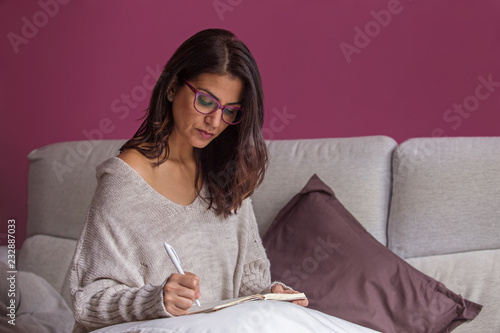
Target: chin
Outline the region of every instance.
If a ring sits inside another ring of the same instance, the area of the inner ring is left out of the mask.
[[[203,142],[198,141],[194,143],[193,142],[193,147],[196,148],[200,149],[204,148],[209,145],[212,141],[212,140],[208,141],[201,141]]]

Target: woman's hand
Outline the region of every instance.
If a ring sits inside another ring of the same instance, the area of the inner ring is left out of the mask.
[[[282,285],[278,283],[274,285],[273,285],[271,289],[271,292],[276,293],[284,293],[291,294],[300,293],[297,291],[286,288]],[[298,300],[292,301],[292,303],[300,305],[306,307],[309,303],[308,299],[303,299],[305,300]]]
[[[163,299],[166,311],[172,315],[178,316],[187,314],[193,304],[194,300],[200,298],[201,296],[199,285],[199,277],[189,272],[185,272],[185,275],[174,273],[168,279],[163,290]]]

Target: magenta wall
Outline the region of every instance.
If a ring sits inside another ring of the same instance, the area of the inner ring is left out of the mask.
[[[265,139],[283,139],[388,135],[400,142],[412,137],[427,136],[500,136],[500,1],[487,0],[479,2],[450,0],[291,1],[219,0],[212,1],[50,0],[32,1],[0,0],[0,75],[2,139],[1,243],[6,244],[7,219],[16,219],[17,247],[24,241],[26,218],[27,154],[33,149],[53,142],[91,138],[117,139],[129,138],[139,125],[138,119],[147,105],[148,95],[162,66],[180,43],[192,34],[204,28],[219,27],[230,29],[246,42],[260,65],[265,93],[266,116]]]

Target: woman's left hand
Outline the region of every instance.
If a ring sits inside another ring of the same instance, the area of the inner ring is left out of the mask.
[[[271,289],[271,292],[274,293],[285,293],[289,294],[300,293],[297,291],[286,288],[282,285],[278,283],[274,285],[273,285]],[[291,302],[293,303],[302,306],[306,307],[309,303],[308,299],[303,299],[305,300],[297,300]]]

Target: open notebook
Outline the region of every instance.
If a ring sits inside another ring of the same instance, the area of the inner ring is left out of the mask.
[[[207,304],[201,306],[201,308],[194,304],[189,311],[189,314],[202,313],[210,312],[219,310],[236,305],[248,302],[255,301],[267,300],[282,301],[287,301],[302,300],[307,298],[304,293],[287,294],[275,293],[270,293],[266,294],[259,294],[232,299],[225,300]]]

